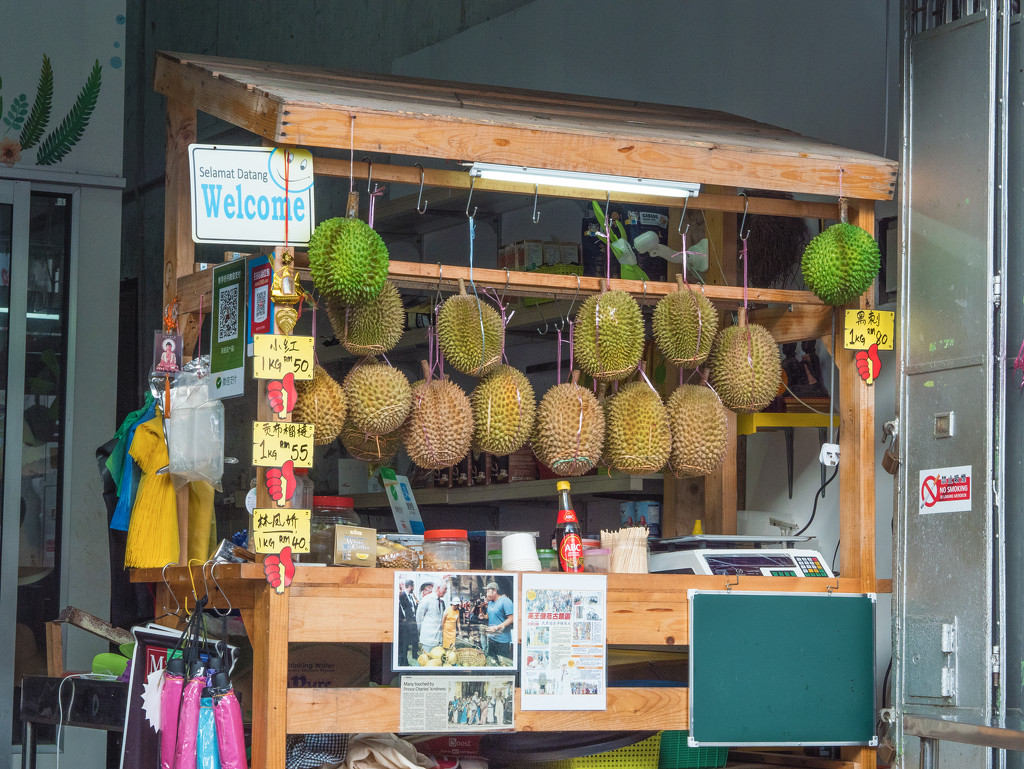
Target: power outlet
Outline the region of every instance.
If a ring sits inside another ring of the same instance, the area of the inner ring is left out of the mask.
[[[840,448],[838,444],[826,443],[822,445],[819,456],[819,461],[823,466],[833,467],[839,464]]]

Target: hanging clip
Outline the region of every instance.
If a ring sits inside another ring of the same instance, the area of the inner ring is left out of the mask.
[[[422,215],[426,212],[429,202],[423,199],[424,184],[425,172],[422,165],[418,163],[413,164],[420,169],[420,182],[416,210],[418,214]],[[422,209],[421,206],[421,201],[422,203]]]
[[[535,224],[539,223],[540,215],[538,209],[538,205],[539,185],[535,184],[535,196],[534,200],[533,209],[532,222]]]
[[[476,177],[471,175],[471,182],[469,190],[469,194],[466,205],[465,213],[468,219],[474,219],[477,213],[478,208],[474,207],[472,215],[470,214],[469,207],[472,200]]]
[[[687,224],[685,232],[682,228],[685,219],[689,198],[688,194],[684,199],[684,204],[678,226],[677,231],[681,236],[685,237],[689,230],[690,226],[691,225]],[[685,243],[683,248],[684,254],[684,262],[685,260]]]
[[[749,228],[745,234],[743,234],[743,228],[746,223],[749,202],[749,198],[746,192],[744,191],[737,193],[743,196],[745,201],[742,219],[738,231],[741,240],[746,240],[749,236],[750,232]]]

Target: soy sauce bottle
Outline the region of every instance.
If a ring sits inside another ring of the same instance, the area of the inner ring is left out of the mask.
[[[570,482],[562,480],[557,482],[557,487],[559,502],[559,509],[555,535],[555,543],[558,554],[560,570],[569,573],[580,573],[584,571],[581,533],[578,521],[572,503],[570,495]]]

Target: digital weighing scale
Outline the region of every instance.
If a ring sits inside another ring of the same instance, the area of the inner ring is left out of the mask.
[[[792,544],[808,542],[811,537],[772,537],[721,535],[696,535],[660,541],[655,547],[659,549],[649,555],[649,571],[653,573],[667,573],[705,575],[738,575],[794,577],[833,577],[831,570],[817,550],[792,548]]]

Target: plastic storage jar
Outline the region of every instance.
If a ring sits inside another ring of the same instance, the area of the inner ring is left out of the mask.
[[[329,496],[314,496],[310,527],[311,531],[310,552],[305,562],[314,563],[333,564],[335,548],[335,525],[345,525],[360,526],[360,519],[353,507],[354,502],[351,497]]]
[[[423,545],[424,561],[423,570],[451,569],[456,570],[468,570],[470,566],[470,549],[466,530],[458,529],[438,529],[425,531]]]
[[[541,571],[559,571],[558,556],[556,551],[552,549],[538,549],[537,553],[541,566]]]

